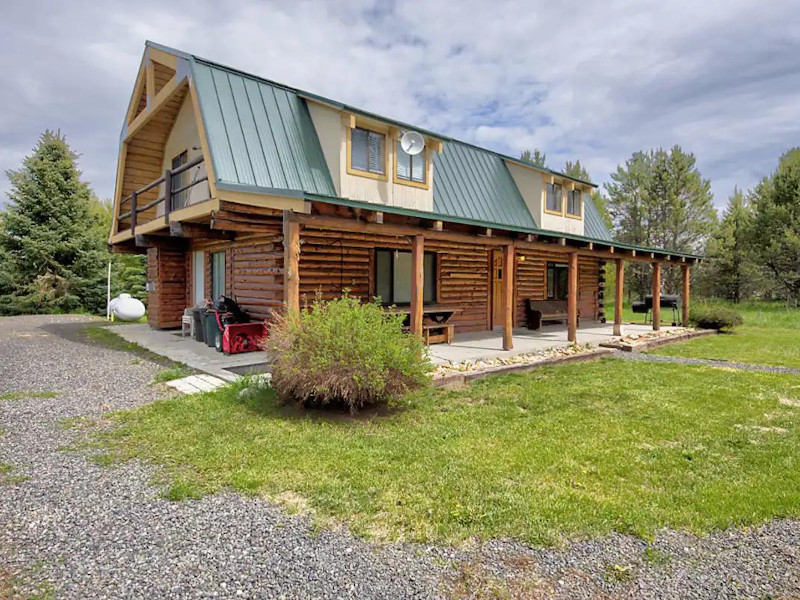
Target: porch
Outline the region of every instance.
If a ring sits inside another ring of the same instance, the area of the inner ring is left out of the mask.
[[[473,362],[498,358],[507,358],[518,355],[538,352],[549,349],[569,347],[573,342],[568,341],[568,328],[560,324],[542,326],[539,330],[530,330],[526,328],[515,328],[513,332],[514,348],[510,350],[503,350],[503,331],[499,330],[457,334],[452,344],[441,344],[430,346],[429,350],[432,362],[437,365],[451,363]],[[614,323],[587,322],[579,327],[580,344],[590,344],[595,346],[619,337],[614,334]],[[636,324],[623,324],[622,335],[653,333],[652,325]],[[672,327],[662,326],[662,330],[669,331]]]

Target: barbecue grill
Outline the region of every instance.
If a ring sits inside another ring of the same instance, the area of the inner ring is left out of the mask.
[[[680,301],[680,297],[676,295],[661,294],[660,299],[660,307],[663,309],[672,309],[673,316],[672,325],[676,327],[678,320],[678,309]],[[631,306],[633,313],[645,314],[645,324],[648,324],[648,319],[652,320],[652,311],[653,299],[652,295],[647,295],[643,301],[633,302]]]

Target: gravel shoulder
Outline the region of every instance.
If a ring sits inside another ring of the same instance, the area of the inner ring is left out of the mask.
[[[150,384],[160,365],[124,352],[95,347],[83,342],[79,332],[90,320],[80,315],[0,318],[0,399],[0,441],[0,466],[9,464],[10,472],[0,476],[0,597],[27,597],[44,590],[58,598],[389,598],[720,598],[800,598],[800,522],[780,519],[751,530],[730,529],[702,538],[666,530],[651,542],[620,535],[574,543],[560,549],[533,549],[505,540],[458,548],[405,545],[374,545],[340,530],[315,531],[307,518],[291,515],[263,500],[227,493],[174,503],[160,498],[156,467],[135,461],[108,468],[94,463],[89,452],[71,450],[86,433],[81,427],[64,427],[64,418],[99,417],[110,411],[139,406],[162,397],[165,389]]]

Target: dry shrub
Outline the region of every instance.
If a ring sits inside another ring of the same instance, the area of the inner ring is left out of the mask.
[[[317,300],[296,314],[274,316],[264,347],[271,363],[272,385],[282,399],[315,406],[341,404],[353,412],[365,406],[389,401],[427,383],[432,369],[423,343],[418,337],[402,332],[403,316],[389,313],[376,303],[364,303],[345,294],[341,298],[330,301]]]

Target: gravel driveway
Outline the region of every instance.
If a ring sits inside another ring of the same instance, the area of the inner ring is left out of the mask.
[[[729,530],[701,539],[667,530],[649,545],[639,539],[615,535],[558,549],[531,549],[507,541],[457,549],[407,545],[376,546],[354,538],[345,531],[313,532],[305,518],[291,516],[264,501],[228,493],[191,501],[171,502],[159,498],[160,489],[151,484],[154,468],[134,461],[112,468],[95,465],[85,453],[68,450],[82,435],[80,428],[64,428],[62,418],[89,416],[151,402],[164,392],[150,382],[160,367],[124,352],[96,348],[80,341],[78,333],[87,323],[87,317],[42,316],[0,318],[0,396],[19,391],[22,397],[0,397],[0,597],[26,597],[36,591],[60,598],[178,598],[223,597],[294,598],[436,598],[440,597],[507,598],[645,598],[800,597],[800,524],[791,520],[776,521],[749,531]]]

